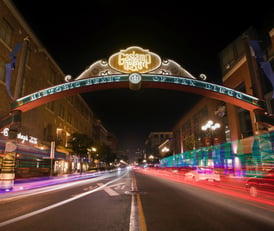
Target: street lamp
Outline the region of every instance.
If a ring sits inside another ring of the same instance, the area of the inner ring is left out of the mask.
[[[89,162],[90,165],[93,160],[94,162],[94,157],[93,156],[97,151],[97,148],[93,147],[91,147],[87,149],[88,158]],[[92,154],[93,152],[93,155]]]
[[[211,120],[208,120],[206,124],[201,127],[202,131],[204,131],[206,135],[205,140],[205,145],[208,146],[212,145],[212,141],[213,135],[215,130],[221,127],[220,123],[215,123]]]
[[[166,147],[164,147],[160,150],[164,153],[166,153],[170,151],[170,149],[169,148],[165,146]]]

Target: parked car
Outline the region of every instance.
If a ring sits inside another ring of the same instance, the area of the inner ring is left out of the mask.
[[[274,197],[274,168],[259,176],[257,176],[248,178],[245,184],[245,186],[249,193],[251,197],[257,197],[259,194],[264,193],[272,193]]]
[[[195,167],[195,168],[191,170],[184,174],[184,179],[189,181],[196,182],[205,180],[215,182],[219,182],[220,180],[220,174],[215,171],[213,170],[215,169],[209,168]]]

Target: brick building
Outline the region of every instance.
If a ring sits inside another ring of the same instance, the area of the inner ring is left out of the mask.
[[[208,146],[206,141],[207,135],[202,129],[206,121],[210,120],[221,125],[210,134],[211,139],[209,144],[230,144],[225,146],[223,151],[219,147],[214,151],[214,156],[218,152],[222,155],[222,160],[217,160],[219,166],[231,166],[241,174],[245,174],[241,171],[249,170],[255,166],[256,170],[260,169],[264,170],[274,165],[273,148],[269,147],[268,154],[262,155],[263,152],[262,147],[255,147],[257,140],[265,140],[264,134],[267,134],[268,143],[273,143],[273,110],[274,106],[273,93],[274,81],[273,77],[274,63],[274,26],[263,29],[265,33],[259,33],[255,28],[250,28],[229,44],[221,51],[219,55],[223,86],[228,87],[264,100],[266,105],[266,111],[269,115],[267,117],[255,111],[249,111],[229,103],[207,98],[203,98],[187,113],[183,116],[173,129],[175,145],[175,153],[181,153],[188,152],[189,158],[184,163],[198,164],[203,162],[203,157],[197,161],[190,156],[204,156],[202,147]],[[183,157],[179,154],[175,159],[178,161]],[[173,164],[171,160],[167,159],[165,163]],[[213,152],[206,150],[211,156]],[[228,159],[223,159],[226,154]],[[262,55],[258,55],[260,51]]]
[[[0,93],[1,97],[0,104],[0,123],[3,125],[4,118],[8,117],[11,109],[11,104],[13,100],[32,93],[39,90],[60,84],[65,82],[65,74],[51,56],[10,0],[0,1]],[[71,151],[68,146],[68,142],[71,134],[76,133],[86,134],[91,138],[98,139],[99,143],[110,142],[110,137],[113,137],[103,126],[98,120],[81,95],[77,94],[53,101],[22,113],[19,132],[22,139],[17,142],[24,142],[26,151],[33,154],[41,152],[40,165],[48,155],[53,141],[55,143],[56,155],[60,172],[68,171],[67,165],[66,161],[71,161]],[[1,127],[0,140],[1,140],[0,151],[4,153],[5,142],[8,138],[8,126]],[[115,149],[114,141],[111,141],[112,148]],[[30,137],[35,141],[30,143]],[[17,158],[21,158],[19,154]]]

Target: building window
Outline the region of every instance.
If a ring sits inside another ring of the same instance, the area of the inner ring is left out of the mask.
[[[240,38],[239,36],[235,42],[235,55],[236,57],[234,58],[239,59],[244,56],[246,52],[245,49],[245,44],[244,44],[242,36],[240,36]]]
[[[242,36],[240,36],[232,43],[221,52],[220,57],[222,71],[223,75],[225,73],[232,68],[239,59],[244,56],[245,52],[245,47],[243,41]]]
[[[231,45],[229,46],[222,51],[220,59],[221,61],[222,66],[221,66],[223,74],[224,73],[228,71],[226,70],[229,70],[232,66],[232,64],[234,60],[234,51],[232,46]]]
[[[182,127],[182,129],[184,136],[186,136],[191,135],[192,131],[191,133],[191,121],[188,120]]]
[[[31,52],[30,48],[27,48],[26,54],[26,58],[25,63],[26,65],[30,66],[30,56]]]
[[[0,32],[0,37],[4,42],[10,46],[11,46],[13,31],[13,29],[8,22],[4,19],[1,21]]]
[[[49,76],[48,80],[50,84],[55,85],[56,81],[56,74],[54,70],[50,68],[49,71]]]
[[[50,102],[46,105],[49,110],[53,112],[54,112],[54,101],[52,102]]]
[[[240,125],[241,137],[242,138],[248,137],[253,135],[252,125],[251,123],[250,112],[241,108],[238,108],[238,114],[240,123],[238,124]]]
[[[73,105],[74,101],[74,96],[71,96],[67,97],[68,101]]]
[[[56,132],[57,140],[57,144],[62,144],[63,142],[62,136],[63,130],[62,128],[57,128]]]
[[[52,141],[53,139],[52,133],[53,134],[52,124],[47,124],[47,125],[44,129],[43,136],[44,134],[44,140],[48,141]]]
[[[67,115],[67,122],[71,124],[72,124],[72,114],[68,112]]]
[[[65,111],[64,107],[65,106],[61,105],[60,104],[59,113],[58,115],[62,118],[64,119]]]
[[[251,124],[250,112],[242,108],[239,108],[238,106],[237,112],[238,110],[239,123],[240,121],[239,127],[240,125],[241,138],[243,138],[248,137],[253,135],[252,122]],[[246,92],[246,88],[243,82],[235,89],[241,92]]]

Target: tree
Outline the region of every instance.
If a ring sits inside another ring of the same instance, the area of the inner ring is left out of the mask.
[[[114,162],[117,157],[117,155],[111,151],[110,147],[108,145],[104,144],[100,146],[99,151],[99,156],[101,161],[107,163],[107,164],[112,163]]]
[[[184,144],[187,152],[189,150],[194,150],[195,144],[195,139],[194,135],[190,135],[190,136],[185,137],[184,142]]]
[[[81,163],[83,159],[83,158],[88,156],[88,148],[92,147],[94,144],[94,142],[88,135],[84,134],[77,133],[73,133],[71,136],[71,138],[68,143],[70,144],[70,147],[75,154],[80,157]],[[82,164],[81,166],[81,173],[82,171]]]

